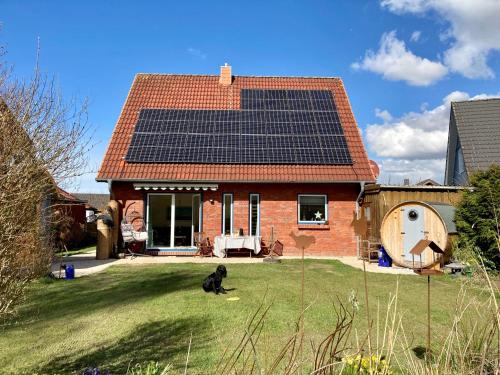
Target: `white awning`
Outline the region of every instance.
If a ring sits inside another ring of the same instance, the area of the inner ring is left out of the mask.
[[[208,190],[215,191],[219,188],[217,184],[179,184],[157,183],[134,183],[134,190],[141,190],[164,191],[183,191],[181,190],[190,191],[206,191]]]

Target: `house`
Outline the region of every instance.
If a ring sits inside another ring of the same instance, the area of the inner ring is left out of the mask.
[[[468,185],[470,175],[477,171],[488,169],[493,164],[500,164],[500,98],[498,99],[491,99],[464,101],[451,103],[449,131],[445,175],[445,185]]]
[[[432,179],[425,179],[416,183],[416,185],[421,186],[440,186],[440,184],[434,180]]]
[[[112,199],[118,201],[122,218],[143,216],[149,236],[146,248],[160,254],[194,254],[193,233],[200,231],[212,239],[217,235],[234,233],[239,231],[268,240],[272,228],[278,239],[283,243],[285,255],[300,254],[291,236],[291,232],[315,236],[315,243],[306,250],[309,255],[356,255],[357,246],[353,223],[358,198],[365,184],[375,180],[342,80],[338,78],[233,76],[229,65],[221,67],[220,75],[136,74],[113,133],[96,180],[108,183]]]
[[[76,197],[72,194],[56,186],[55,191],[52,195],[50,200],[51,207],[53,214],[53,223],[56,227],[57,237],[56,245],[60,245],[61,241],[68,247],[74,247],[80,245],[85,239],[87,230],[86,225],[86,212],[85,210],[86,202]]]
[[[102,213],[109,202],[110,198],[110,194],[88,193],[72,193],[75,197],[86,202],[85,208],[86,210],[86,217],[88,218],[98,213]]]

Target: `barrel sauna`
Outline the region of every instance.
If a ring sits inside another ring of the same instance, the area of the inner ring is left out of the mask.
[[[411,268],[416,267],[430,267],[434,264],[435,260],[433,253],[429,248],[424,251],[421,258],[417,256],[414,260],[409,251],[414,247],[416,243],[422,239],[433,240],[442,250],[449,250],[451,244],[450,237],[456,234],[456,228],[453,220],[455,208],[450,204],[415,201],[407,201],[398,204],[391,208],[383,218],[380,231],[382,244],[387,252],[392,258],[394,263],[400,266]]]

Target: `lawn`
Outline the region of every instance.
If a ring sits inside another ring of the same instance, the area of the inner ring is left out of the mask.
[[[0,372],[7,374],[57,373],[62,374],[78,373],[83,367],[94,366],[111,370],[111,374],[124,374],[129,363],[153,360],[171,364],[177,369],[183,369],[191,333],[193,340],[188,368],[205,373],[212,367],[226,347],[233,347],[242,335],[247,319],[258,307],[264,297],[272,305],[259,343],[269,349],[261,350],[263,363],[281,347],[292,333],[299,313],[301,262],[289,260],[278,264],[229,264],[224,287],[237,289],[224,296],[204,293],[200,287],[202,279],[216,267],[212,264],[169,264],[149,266],[114,266],[101,273],[69,281],[37,281],[30,289],[28,301],[21,309],[17,319],[0,330]],[[365,317],[362,272],[335,261],[305,260],[305,301],[313,304],[305,314],[306,355],[310,355],[310,341],[319,342],[332,328],[334,316],[332,306],[337,296],[346,301],[351,293],[356,293],[361,306],[354,322],[359,332],[364,332],[366,324]],[[414,276],[399,276],[399,302],[407,330],[413,334],[415,346],[425,344],[426,278]],[[432,279],[433,304],[432,309],[433,333],[437,336],[445,334],[443,328],[449,325],[460,286],[460,281],[447,276]],[[383,307],[395,288],[398,276],[368,273],[371,309],[374,316],[378,303]],[[228,301],[227,296],[238,296],[240,301]]]
[[[84,247],[56,253],[56,256],[63,256],[63,257],[81,254],[87,254],[96,251],[96,245],[90,245],[88,246],[84,246]]]

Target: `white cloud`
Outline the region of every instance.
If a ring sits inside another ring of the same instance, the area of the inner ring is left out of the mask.
[[[395,30],[382,35],[380,42],[380,48],[376,53],[371,50],[366,51],[364,59],[360,62],[351,64],[352,68],[359,70],[365,70],[380,74],[386,79],[391,80],[401,80],[415,86],[427,86],[443,78],[447,73],[447,69],[444,65],[437,61],[432,61],[428,59],[417,56],[407,49],[404,41],[397,39]]]
[[[500,23],[500,1],[495,0],[381,0],[381,6],[396,14],[408,13],[420,15],[435,11],[440,17],[448,22],[449,27],[444,34],[444,40],[451,39],[451,45],[444,53],[444,61],[451,71],[459,73],[468,78],[490,78],[495,75],[487,63],[491,51],[500,51],[499,27]]]
[[[415,31],[411,34],[410,41],[414,42],[418,42],[420,39],[421,35],[421,31],[417,30]]]
[[[428,0],[381,0],[381,5],[388,8],[391,11],[395,13],[403,13],[407,12],[416,13],[422,13],[428,9]]]
[[[392,116],[387,110],[380,110],[379,108],[375,108],[375,116],[381,119],[385,122],[391,121],[393,117]]]
[[[200,59],[205,60],[207,57],[207,55],[200,50],[195,48],[189,47],[187,50],[187,52],[191,55]]]
[[[384,159],[379,162],[381,172],[377,182],[398,185],[402,184],[405,178],[409,178],[411,185],[428,178],[432,179],[440,183],[444,181],[445,158],[441,159],[429,159],[413,160],[411,161],[403,159]]]
[[[389,157],[409,159],[428,158],[436,158],[443,155],[446,151],[447,130],[426,130],[412,127],[404,122],[398,122],[381,125],[369,125],[366,135],[371,150],[381,157]]]
[[[387,110],[375,109],[375,115],[383,120],[383,124],[370,124],[366,126],[365,137],[369,151],[375,155],[382,171],[381,178],[386,178],[390,176],[399,178],[406,177],[413,178],[414,182],[419,179],[432,178],[440,182],[444,173],[444,160],[446,156],[450,107],[452,101],[484,99],[494,97],[500,97],[500,92],[493,95],[481,94],[471,97],[467,92],[454,91],[443,98],[442,104],[430,109],[424,104],[418,112],[409,112],[398,118],[393,118]]]

